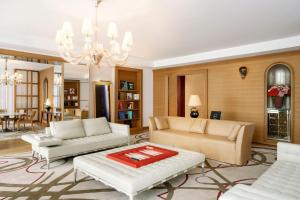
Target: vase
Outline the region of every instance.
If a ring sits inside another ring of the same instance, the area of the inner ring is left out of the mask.
[[[277,96],[276,97],[274,102],[275,108],[280,109],[283,105],[283,97]]]

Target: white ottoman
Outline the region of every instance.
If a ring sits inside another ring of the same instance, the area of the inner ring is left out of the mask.
[[[204,168],[205,155],[201,153],[155,144],[146,142],[146,143],[137,144],[105,151],[81,156],[74,158],[74,172],[75,180],[76,182],[77,171],[82,172],[105,184],[114,188],[119,191],[128,195],[131,200],[138,194],[154,187],[188,171],[200,165]],[[110,159],[105,157],[108,154],[113,153],[128,149],[139,147],[145,145],[152,145],[177,151],[178,155],[138,168],[134,168]]]

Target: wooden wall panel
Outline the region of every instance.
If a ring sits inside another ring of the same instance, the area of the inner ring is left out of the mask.
[[[199,109],[198,107],[199,115],[199,117],[203,118],[207,118],[207,71],[205,70],[201,70],[204,72],[199,73],[186,75],[185,90],[185,100],[186,104],[185,109],[185,117],[190,116],[191,109],[188,105],[190,95],[199,95],[199,96],[201,100],[202,106],[201,105]]]
[[[256,128],[254,136],[254,142],[261,143],[268,143],[265,139],[265,97],[264,78],[266,69],[272,64],[278,62],[284,62],[288,64],[293,68],[294,74],[294,84],[292,87],[294,101],[293,108],[293,143],[300,143],[300,51],[293,51],[295,52],[280,53],[268,55],[237,59],[231,60],[186,66],[154,70],[154,115],[161,115],[164,109],[164,104],[158,104],[158,102],[165,101],[164,96],[165,89],[163,86],[163,76],[172,73],[187,73],[192,74],[197,72],[197,70],[207,69],[208,79],[208,113],[213,110],[218,110],[222,111],[222,119],[235,120],[254,122],[256,124]],[[248,69],[248,74],[245,79],[241,79],[238,71],[240,66],[246,66]]]
[[[44,70],[40,71],[39,82],[40,86],[39,84],[39,105],[40,113],[44,108],[44,104],[45,104],[44,100],[43,89],[43,84],[45,79],[47,78],[48,80],[48,98],[50,99],[51,103],[51,108],[53,105],[53,91],[54,71],[54,67],[51,67]]]

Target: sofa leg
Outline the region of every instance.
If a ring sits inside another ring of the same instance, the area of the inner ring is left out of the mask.
[[[35,156],[35,152],[36,151],[32,150],[32,158],[36,157]]]
[[[74,183],[76,183],[77,179],[76,181],[77,175],[77,171],[78,170],[74,169]]]
[[[201,167],[201,172],[202,176],[205,176],[205,164],[206,163],[202,162]]]
[[[49,170],[50,166],[50,162],[51,161],[47,160],[47,170]]]

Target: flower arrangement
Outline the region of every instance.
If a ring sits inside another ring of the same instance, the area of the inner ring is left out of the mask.
[[[285,85],[283,86],[275,85],[271,87],[268,91],[268,96],[273,97],[278,97],[276,96],[280,97],[289,96],[291,95],[290,90],[291,89],[287,86]]]

